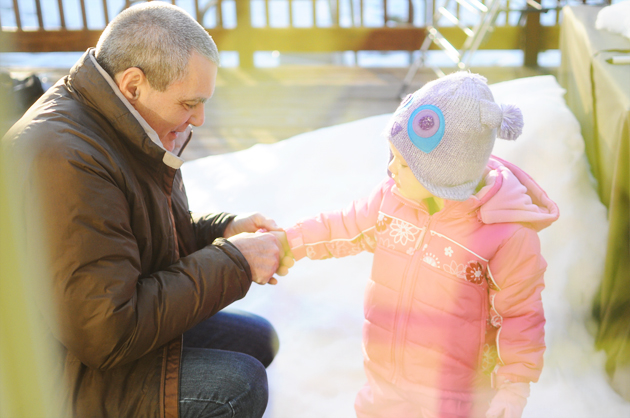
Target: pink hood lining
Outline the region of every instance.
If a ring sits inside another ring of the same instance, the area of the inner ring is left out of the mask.
[[[472,199],[477,199],[479,206],[479,217],[482,222],[489,224],[509,222],[528,223],[537,231],[542,230],[559,218],[559,210],[556,204],[551,200],[540,186],[526,173],[515,165],[492,155],[487,165],[489,170],[485,177],[485,185]]]

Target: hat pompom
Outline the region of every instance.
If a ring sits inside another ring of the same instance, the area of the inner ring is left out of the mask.
[[[521,135],[524,124],[522,113],[520,109],[517,106],[509,104],[502,104],[500,105],[502,112],[502,119],[499,131],[497,135],[499,138],[509,140],[516,140]]]

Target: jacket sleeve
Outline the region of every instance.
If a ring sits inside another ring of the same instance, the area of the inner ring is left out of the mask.
[[[116,170],[103,168],[110,162],[98,160],[98,154],[66,147],[61,151],[53,149],[46,155],[36,158],[30,171],[31,179],[40,180],[41,200],[32,204],[43,208],[44,232],[31,231],[30,236],[36,239],[48,238],[53,303],[56,307],[57,323],[51,327],[57,339],[83,363],[92,368],[106,370],[138,359],[178,337],[185,331],[246,294],[251,284],[251,274],[247,262],[235,246],[221,238],[193,253],[174,261],[156,260],[154,256],[142,252],[132,228],[133,218],[129,203],[120,185]],[[147,235],[160,245],[168,245],[165,237],[155,236],[155,230]]]
[[[332,257],[337,258],[357,254],[363,251],[374,252],[376,244],[375,237],[375,227],[386,182],[382,182],[371,194],[368,198],[358,200],[349,205],[345,210],[322,213],[312,218],[302,220],[292,227],[286,230],[288,242],[295,259],[298,260],[306,256],[311,259],[324,259]]]
[[[218,213],[198,215],[190,212],[181,170],[178,170],[174,178],[172,201],[174,215],[176,215],[177,229],[178,234],[182,234],[180,243],[185,249],[185,253],[189,253],[203,248],[213,243],[215,239],[223,237],[227,225],[237,216],[232,214],[223,212]],[[189,237],[186,232],[189,228],[193,236]]]
[[[541,297],[541,293],[544,287],[544,273],[547,265],[540,252],[540,243],[536,231],[527,227],[521,227],[502,245],[489,264],[489,277],[494,283],[490,290],[491,318],[493,325],[498,326],[496,341],[498,354],[498,364],[494,372],[495,387],[505,380],[513,382],[524,382],[537,381],[543,368],[543,355],[545,350],[544,331],[545,320]]]
[[[223,237],[226,227],[237,215],[226,213],[218,213],[216,214],[208,214],[193,220],[196,236],[198,248],[202,248],[212,243],[215,239]]]

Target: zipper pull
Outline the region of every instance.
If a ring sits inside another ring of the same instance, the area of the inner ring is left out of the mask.
[[[425,224],[424,228],[421,233],[415,246],[414,251],[418,251],[419,248],[421,244],[424,240],[424,238],[428,230],[429,226],[431,222],[432,217],[430,215],[426,223]]]

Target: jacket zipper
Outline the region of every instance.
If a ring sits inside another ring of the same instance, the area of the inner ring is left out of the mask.
[[[173,240],[174,250],[173,252],[174,258],[172,262],[173,263],[177,262],[180,258],[179,253],[177,231],[175,226],[175,222],[173,213],[172,209],[171,198],[167,196],[168,203],[169,221],[173,235]]]
[[[480,337],[479,352],[477,362],[480,368],[483,363],[484,350],[486,342],[486,336],[488,327],[489,315],[489,304],[490,302],[489,297],[488,290],[486,287],[485,292],[488,296],[484,298],[483,292],[481,296],[482,304],[482,309],[481,324]],[[497,346],[497,353],[498,351],[498,344]]]
[[[411,265],[404,278],[402,289],[402,296],[400,305],[400,315],[397,316],[394,331],[394,338],[393,357],[394,371],[392,381],[396,385],[401,377],[402,362],[404,351],[404,343],[411,304],[413,300],[413,292],[417,279],[415,281],[416,273],[422,260],[421,252],[417,251],[424,242],[427,233],[433,217],[430,215],[425,223],[424,228],[420,235],[416,244]]]
[[[174,247],[171,253],[173,258],[170,263],[172,264],[178,261],[180,257],[179,252],[179,247],[176,226],[172,206],[172,189],[174,185],[174,177],[169,179],[172,183],[171,188],[171,192],[170,196],[163,188],[162,190],[167,200],[168,206],[168,215],[169,222],[173,236],[172,243]]]

